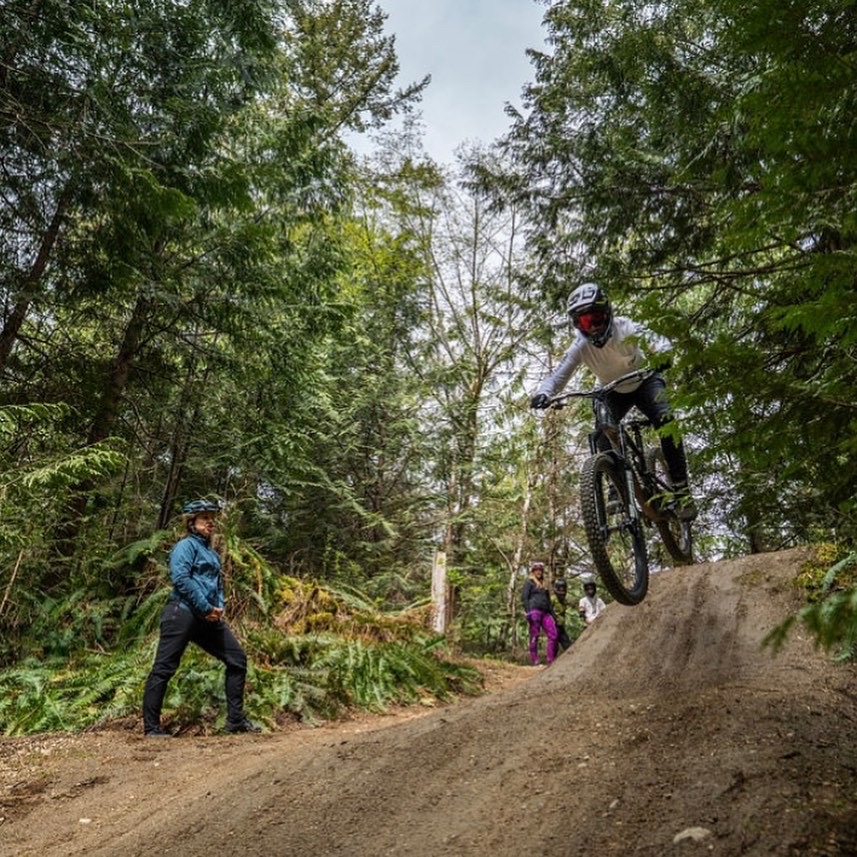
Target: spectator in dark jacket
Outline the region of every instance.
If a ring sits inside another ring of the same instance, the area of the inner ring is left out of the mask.
[[[556,656],[558,633],[553,614],[550,593],[544,582],[544,562],[534,562],[531,566],[530,574],[524,584],[522,592],[523,607],[529,626],[529,650],[531,662],[534,666],[539,664],[539,638],[543,630],[547,639],[546,654],[546,664],[552,663]]]
[[[567,581],[563,578],[559,578],[554,581],[553,588],[553,594],[556,600],[553,613],[558,633],[558,643],[561,650],[565,652],[571,645],[571,640],[567,631],[567,613],[569,605],[567,601]]]

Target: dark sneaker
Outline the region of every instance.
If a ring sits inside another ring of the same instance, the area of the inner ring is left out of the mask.
[[[144,736],[148,738],[169,738],[174,737],[170,734],[159,727],[156,727],[151,729],[145,730]]]
[[[698,514],[698,511],[692,498],[690,498],[686,501],[679,504],[676,510],[676,515],[682,522],[689,523],[695,520]]]
[[[261,728],[246,717],[244,717],[239,723],[233,723],[227,722],[224,728],[226,732],[230,734],[251,733],[261,733]]]

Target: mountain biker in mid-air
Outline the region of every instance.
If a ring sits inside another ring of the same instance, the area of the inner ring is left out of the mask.
[[[654,359],[654,367],[666,368],[669,364],[668,354],[672,347],[669,340],[650,331],[642,325],[628,318],[614,315],[607,295],[599,285],[589,282],[576,288],[568,298],[567,311],[576,336],[559,365],[542,383],[530,402],[533,409],[549,408],[551,398],[562,391],[575,371],[582,364],[588,367],[603,386],[623,375],[645,366],[647,356],[643,349]],[[658,430],[673,418],[666,395],[666,385],[660,371],[642,380],[631,379],[608,393],[606,399],[612,417],[618,422],[635,405]],[[688,487],[687,463],[682,442],[665,433],[661,435],[661,446],[673,487],[676,513],[681,520],[690,521],[696,517],[696,508]]]

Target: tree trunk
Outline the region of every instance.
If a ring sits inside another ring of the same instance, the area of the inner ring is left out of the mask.
[[[439,550],[435,555],[432,568],[431,592],[432,606],[432,629],[438,634],[446,634],[449,618],[448,614],[449,594],[446,560],[446,554]]]
[[[24,279],[16,298],[14,307],[0,332],[0,374],[4,371],[27,314],[34,298],[38,295],[43,275],[58,237],[67,205],[68,195],[64,194],[59,200],[52,220],[44,234],[34,263]]]
[[[109,437],[115,425],[121,401],[128,383],[133,360],[138,352],[143,335],[150,304],[141,291],[125,330],[124,335],[102,395],[100,404],[91,424],[87,439],[87,445],[93,445]],[[75,486],[68,519],[61,525],[58,535],[58,547],[62,556],[69,558],[73,557],[81,522],[93,485],[87,480]]]
[[[526,545],[529,522],[529,515],[536,476],[530,469],[528,459],[527,463],[526,486],[520,514],[520,525],[510,569],[506,595],[506,618],[500,633],[500,640],[515,647],[517,643],[517,624],[515,620],[517,603],[517,581],[518,571],[522,564],[524,550]]]
[[[127,386],[133,362],[139,350],[145,328],[147,315],[151,307],[150,301],[140,293],[124,333],[123,340],[115,359],[101,398],[101,402],[91,425],[87,441],[90,445],[101,441],[109,437],[115,425],[121,401]]]
[[[172,514],[171,510],[180,485],[188,448],[188,427],[196,423],[199,412],[199,403],[195,404],[192,417],[188,411],[188,403],[192,400],[194,388],[197,382],[196,371],[196,361],[192,359],[185,381],[175,417],[175,423],[170,445],[170,465],[164,487],[157,525],[158,530],[166,528]]]
[[[201,375],[197,375],[197,360],[194,352],[191,357],[175,416],[175,426],[171,440],[171,455],[170,466],[162,497],[157,526],[159,530],[166,528],[172,515],[172,508],[182,480],[193,427],[198,424],[204,398],[200,391],[205,390],[211,371],[210,365],[206,365]]]

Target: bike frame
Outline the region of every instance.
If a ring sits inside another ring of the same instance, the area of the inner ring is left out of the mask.
[[[589,449],[592,456],[609,451],[626,474],[628,497],[635,497],[638,502],[629,504],[630,516],[635,519],[642,513],[651,521],[661,520],[662,516],[651,506],[652,497],[669,489],[647,466],[643,430],[651,426],[651,422],[644,418],[625,418],[617,423],[612,416],[606,401],[606,395],[622,382],[634,378],[644,379],[655,373],[650,370],[638,370],[621,377],[602,387],[587,391],[577,391],[556,397],[555,401],[562,407],[568,398],[591,398],[595,418],[595,426],[588,436]],[[602,449],[598,442],[603,438],[608,442]]]

